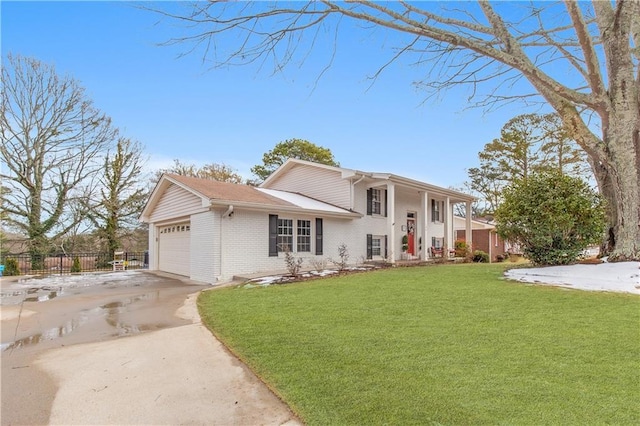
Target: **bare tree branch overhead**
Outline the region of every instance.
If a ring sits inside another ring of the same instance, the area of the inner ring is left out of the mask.
[[[582,2],[488,2],[376,2],[354,0],[343,2],[267,2],[231,3],[219,1],[198,2],[178,11],[160,7],[154,11],[183,24],[184,34],[166,43],[185,45],[186,53],[202,54],[203,61],[222,66],[272,63],[274,73],[304,59],[318,48],[340,49],[339,37],[383,31],[393,34],[398,43],[381,62],[378,70],[372,70],[374,78],[387,67],[407,58],[424,72],[424,78],[413,83],[433,94],[455,86],[470,85],[475,105],[490,109],[500,102],[541,100],[556,111],[569,135],[587,153],[601,192],[608,203],[609,227],[608,249],[613,260],[640,259],[640,2],[629,0]]]

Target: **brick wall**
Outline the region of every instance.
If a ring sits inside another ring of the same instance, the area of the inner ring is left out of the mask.
[[[496,261],[496,256],[505,254],[505,242],[492,230],[485,229],[483,230],[472,230],[472,250],[480,250],[491,254],[491,260]],[[466,240],[466,234],[465,230],[456,230],[456,240]]]
[[[216,283],[216,278],[219,274],[219,266],[215,263],[216,253],[216,247],[219,240],[219,216],[213,211],[202,213],[191,215],[190,257],[190,278],[194,280],[209,283]]]

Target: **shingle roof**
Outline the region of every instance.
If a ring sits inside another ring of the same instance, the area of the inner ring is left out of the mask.
[[[211,200],[226,200],[228,201],[254,203],[277,206],[296,206],[291,203],[262,192],[251,186],[191,177],[172,174],[167,174],[168,177],[184,185]]]

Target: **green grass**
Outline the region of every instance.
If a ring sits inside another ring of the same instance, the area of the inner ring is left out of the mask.
[[[640,297],[633,295],[587,292],[514,283],[501,279],[504,266],[471,264],[392,269],[287,285],[251,289],[235,288],[205,292],[198,299],[203,320],[236,355],[250,366],[307,424],[337,425],[364,424],[512,424],[516,425],[551,424],[640,424]]]

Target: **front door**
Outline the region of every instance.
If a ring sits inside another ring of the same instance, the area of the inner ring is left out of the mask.
[[[407,217],[407,225],[408,247],[408,251],[407,249],[408,254],[412,256],[416,256],[415,239],[415,227],[416,223],[415,221],[415,217]]]

